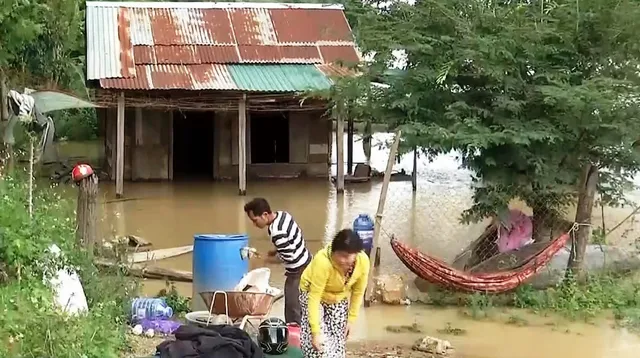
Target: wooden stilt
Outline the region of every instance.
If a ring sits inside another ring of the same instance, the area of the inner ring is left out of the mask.
[[[168,166],[168,179],[173,181],[174,177],[174,112],[171,112],[169,118],[169,143]]]
[[[417,191],[417,146],[413,146],[413,163],[412,182],[412,189],[414,192]]]
[[[344,150],[344,116],[341,109],[339,107],[336,111],[337,122],[336,129],[336,137],[337,171],[336,185],[337,193],[343,193],[344,191]]]
[[[120,198],[123,196],[124,176],[124,152],[125,130],[125,99],[124,92],[120,92],[117,103],[117,117],[116,140],[116,198]]]
[[[353,174],[353,153],[354,149],[353,145],[354,129],[354,121],[351,117],[347,121],[347,172],[349,175]]]
[[[243,196],[246,195],[246,184],[247,179],[246,166],[247,161],[246,144],[246,129],[247,125],[246,116],[246,94],[243,94],[239,101],[238,109],[239,113],[238,116],[239,123],[238,128],[238,154],[239,176],[239,195]]]
[[[366,159],[366,163],[370,165],[371,156],[372,142],[372,127],[371,122],[367,122],[365,125],[363,136],[363,149],[365,156]]]

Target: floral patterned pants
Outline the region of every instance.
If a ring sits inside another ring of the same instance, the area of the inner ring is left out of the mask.
[[[331,304],[321,302],[320,309],[320,314],[323,348],[322,352],[318,352],[312,345],[312,336],[308,316],[309,310],[308,303],[308,293],[303,291],[300,295],[300,302],[302,311],[300,341],[301,339],[301,348],[304,358],[346,358],[346,338],[345,334],[347,326],[349,303],[348,298],[337,303]]]

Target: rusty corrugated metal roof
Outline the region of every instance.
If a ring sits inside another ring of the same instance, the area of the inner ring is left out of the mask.
[[[195,65],[137,65],[136,70],[137,76],[132,78],[120,78],[100,79],[101,88],[124,89],[140,90],[161,89],[165,90],[172,89],[203,90],[236,90],[238,89],[233,80],[226,65],[210,64],[199,64]]]
[[[282,92],[292,92],[310,90],[322,90],[328,88],[332,83],[329,76],[339,75],[344,72],[334,65],[288,64],[201,64],[197,65],[140,65],[135,67],[138,75],[134,78],[103,79],[99,81],[103,88],[114,89],[144,90],[148,89],[165,90],[177,89],[190,90],[228,90]],[[321,69],[316,66],[333,66]]]
[[[182,3],[146,2],[87,2],[87,79],[99,79],[102,86],[141,89],[199,87],[192,82],[191,87],[185,84],[201,77],[200,72],[205,67],[209,69],[225,67],[221,66],[196,67],[202,65],[245,63],[318,64],[337,62],[358,62],[360,58],[342,8],[338,5],[302,4],[229,3],[186,2]],[[222,84],[216,82],[202,85],[208,89],[218,89]],[[170,86],[171,81],[181,82],[174,87]]]

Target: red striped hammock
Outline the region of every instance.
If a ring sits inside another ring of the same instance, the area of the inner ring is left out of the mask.
[[[501,293],[513,290],[542,269],[552,258],[557,252],[565,246],[570,236],[567,232],[558,237],[524,264],[516,269],[508,271],[493,273],[469,273],[455,269],[437,258],[430,256],[410,247],[394,238],[391,239],[391,245],[393,250],[406,267],[422,279],[449,289],[466,292]]]

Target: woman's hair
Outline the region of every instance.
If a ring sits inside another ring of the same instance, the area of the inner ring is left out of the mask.
[[[331,253],[339,251],[354,254],[359,252],[363,250],[363,242],[357,233],[350,229],[343,229],[336,234],[332,241],[331,248]]]

